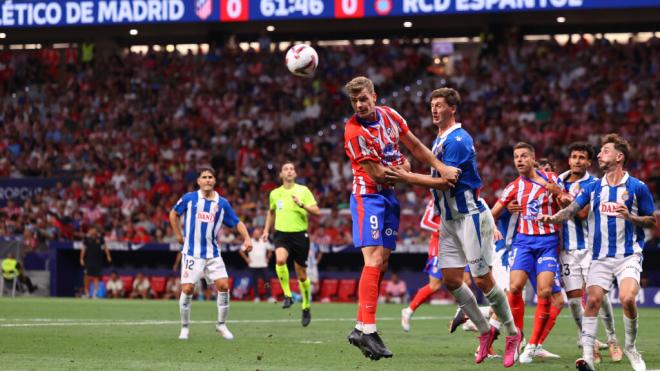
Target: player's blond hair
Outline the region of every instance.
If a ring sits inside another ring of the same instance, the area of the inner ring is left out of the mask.
[[[363,76],[359,76],[354,78],[346,84],[344,88],[345,92],[349,95],[359,94],[362,90],[366,88],[369,93],[374,94],[375,92],[374,85],[372,81],[368,78]]]

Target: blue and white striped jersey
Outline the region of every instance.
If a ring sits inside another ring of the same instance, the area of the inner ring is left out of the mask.
[[[182,226],[183,230],[184,242],[182,252],[187,255],[192,257],[210,259],[220,256],[220,248],[217,238],[222,224],[228,227],[233,227],[237,225],[239,220],[231,206],[227,200],[214,191],[212,195],[212,199],[204,199],[201,191],[196,191],[187,193],[180,198],[173,208],[173,209],[179,216],[183,215]]]
[[[592,251],[594,260],[610,257],[622,258],[636,253],[642,252],[645,242],[645,234],[643,228],[636,226],[631,222],[615,216],[617,204],[625,204],[631,215],[644,216],[653,215],[655,207],[653,197],[648,188],[643,182],[636,178],[632,177],[626,172],[619,184],[611,186],[607,183],[606,176],[601,180],[590,184],[582,190],[575,201],[581,208],[590,204],[588,221],[589,235],[587,245]]]
[[[588,235],[588,224],[587,220],[582,220],[576,216],[563,224],[563,249],[567,251],[582,250],[587,247],[586,239]],[[573,197],[577,197],[586,186],[593,182],[598,182],[598,178],[594,177],[587,172],[580,180],[573,182],[568,182],[567,180],[570,175],[570,170],[559,175],[559,177],[563,182],[564,190],[571,194]]]
[[[457,123],[440,136],[435,139],[432,150],[437,158],[447,165],[460,168],[462,172],[455,187],[447,191],[431,190],[435,205],[444,220],[452,220],[479,213],[488,209],[484,200],[479,197],[482,181],[477,170],[476,153],[472,137]],[[431,173],[432,177],[439,177],[438,171],[432,168]]]

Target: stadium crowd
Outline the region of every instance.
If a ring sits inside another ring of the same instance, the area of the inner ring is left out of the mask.
[[[238,213],[250,228],[264,224],[268,191],[278,185],[279,166],[287,159],[295,159],[299,180],[312,190],[321,207],[333,210],[313,223],[313,239],[342,244],[350,230],[350,219],[338,216],[341,209],[347,209],[352,175],[343,147],[343,124],[352,112],[342,84],[359,74],[372,78],[381,102],[397,108],[424,143],[430,144],[434,136],[426,94],[442,84],[458,88],[464,100],[459,119],[475,136],[480,171],[484,181],[483,196],[490,204],[516,173],[511,160],[512,145],[523,139],[535,145],[538,152],[564,169],[568,143],[584,139],[597,146],[601,134],[616,131],[634,143],[633,162],[628,166],[636,177],[645,180],[658,201],[660,136],[660,39],[618,45],[601,38],[591,43],[583,38],[578,42],[561,45],[555,41],[520,41],[513,39],[485,48],[473,58],[457,58],[450,76],[435,64],[430,45],[399,40],[386,44],[316,47],[321,61],[314,80],[297,78],[285,71],[283,52],[212,46],[210,53],[193,55],[151,50],[143,55],[129,52],[97,56],[91,61],[82,62],[74,52],[47,48],[36,51],[0,50],[0,177],[60,177],[57,186],[21,204],[10,201],[0,212],[0,236],[22,235],[28,249],[38,249],[51,239],[80,239],[88,224],[104,225],[106,241],[174,242],[166,215],[181,194],[195,187],[196,166],[209,163],[218,171],[219,192],[232,202]],[[409,215],[400,231],[410,239],[421,238],[417,227],[428,193],[418,188],[401,197],[403,213]]]

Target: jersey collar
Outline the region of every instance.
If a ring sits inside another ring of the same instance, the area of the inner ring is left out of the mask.
[[[559,175],[559,178],[565,181],[569,178],[570,174],[570,170],[567,171]],[[587,171],[584,176],[580,179],[575,182],[582,182],[588,180],[590,177],[591,176],[589,172]]]
[[[219,194],[215,191],[212,192],[212,197],[211,201],[219,201]],[[201,199],[205,199],[201,190],[199,190],[197,191],[198,195],[198,198]]]
[[[355,116],[356,120],[360,125],[369,127],[373,126],[377,124],[381,121],[381,114],[377,107],[375,109],[376,116],[376,120],[374,121],[367,121],[369,120],[361,119],[356,113]]]
[[[617,187],[621,185],[626,183],[629,177],[629,176],[628,172],[624,172],[624,176],[622,178],[619,182],[619,183],[614,185],[610,185],[607,180],[606,175],[603,175],[601,182],[601,186],[608,186]]]
[[[450,134],[454,131],[459,129],[463,126],[462,125],[461,123],[456,123],[453,125],[444,132],[440,137],[443,140],[447,138],[449,134]]]

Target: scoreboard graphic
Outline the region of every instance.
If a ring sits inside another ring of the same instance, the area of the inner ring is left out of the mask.
[[[235,22],[316,19],[349,19],[454,14],[530,12],[557,10],[638,8],[660,8],[660,1],[655,0],[451,0],[0,0],[0,28],[72,26],[79,25],[136,24],[152,23]]]

